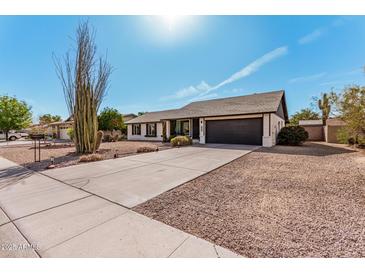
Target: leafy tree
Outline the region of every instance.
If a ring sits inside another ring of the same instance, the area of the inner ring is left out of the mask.
[[[122,114],[116,109],[107,107],[103,109],[98,117],[99,129],[102,130],[123,130],[125,126],[124,125],[123,118]]]
[[[0,130],[4,131],[6,136],[6,140],[8,140],[8,134],[10,130],[19,130],[28,127],[32,121],[32,117],[31,108],[26,102],[18,100],[17,98],[8,96],[0,96]]]
[[[296,112],[295,114],[291,116],[290,120],[290,124],[293,125],[299,125],[299,120],[315,120],[320,119],[320,117],[318,113],[311,110],[312,109],[306,108]]]
[[[97,138],[98,124],[97,113],[108,88],[109,84],[109,78],[112,72],[112,68],[105,57],[96,57],[95,31],[90,30],[88,22],[79,23],[76,33],[76,48],[73,52],[68,52],[63,59],[55,59],[56,70],[61,82],[67,106],[70,114],[74,120],[74,140],[77,153],[95,153],[97,148]]]
[[[346,124],[346,129],[350,137],[354,138],[356,143],[358,143],[358,138],[365,135],[365,87],[354,86],[348,88],[343,91],[338,101],[340,116]]]
[[[140,116],[141,116],[147,113],[148,112],[140,111],[142,112],[138,112],[137,115]]]
[[[44,115],[40,115],[39,118],[39,122],[41,125],[48,124],[53,122],[57,122],[61,121],[61,116],[57,115],[45,114]]]

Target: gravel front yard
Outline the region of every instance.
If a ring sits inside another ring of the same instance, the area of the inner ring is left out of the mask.
[[[307,143],[301,147],[290,147],[278,146],[271,148],[262,148],[238,159],[229,164],[159,196],[138,206],[134,210],[155,219],[237,252],[248,257],[365,257],[365,156],[363,152],[351,151],[340,145],[327,145],[323,143]]]
[[[0,156],[22,165],[33,170],[44,170],[50,163],[50,158],[51,156],[55,157],[55,161],[56,167],[63,167],[71,165],[79,164],[79,159],[80,155],[75,154],[75,148],[72,144],[57,143],[47,147],[43,142],[41,145],[41,157],[42,161],[39,163],[34,163],[34,148],[30,145],[18,145],[6,147],[0,147]],[[169,144],[165,144],[158,142],[149,142],[126,141],[102,143],[98,153],[103,155],[104,159],[112,159],[117,150],[119,157],[127,156],[135,153],[139,147],[157,147],[160,149],[169,149]],[[38,156],[38,149],[37,151],[37,158]]]

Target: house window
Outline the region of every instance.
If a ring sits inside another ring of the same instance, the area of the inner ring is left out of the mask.
[[[157,136],[156,131],[156,123],[150,123],[146,124],[146,136],[151,137],[155,137]]]
[[[132,135],[141,135],[141,125],[139,124],[132,124]]]

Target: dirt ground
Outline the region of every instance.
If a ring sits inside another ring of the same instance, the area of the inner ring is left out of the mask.
[[[344,145],[327,145],[323,143],[307,143],[300,147],[277,146],[272,148],[262,148],[238,159],[231,163],[161,195],[138,206],[134,210],[155,219],[237,252],[246,257],[365,257],[365,153],[347,149]]]
[[[30,169],[39,171],[44,169],[51,164],[50,159],[51,156],[55,157],[55,162],[56,168],[79,164],[80,155],[76,154],[74,145],[70,143],[58,143],[47,145],[45,143],[41,143],[41,162],[34,163],[34,150],[32,145],[12,145],[0,147],[0,156],[22,165]],[[113,158],[115,153],[117,153],[119,157],[124,157],[135,153],[139,147],[151,147],[156,148],[157,146],[160,150],[169,148],[169,145],[158,142],[121,141],[117,142],[102,143],[98,153],[103,155],[104,160]],[[37,158],[38,156],[38,149],[37,151]]]

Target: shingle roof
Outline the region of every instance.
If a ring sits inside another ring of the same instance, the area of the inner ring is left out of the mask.
[[[156,122],[167,119],[176,119],[200,117],[222,116],[229,115],[247,114],[276,112],[284,95],[284,91],[277,91],[262,93],[257,93],[249,95],[202,101],[193,102],[179,109],[165,110],[166,111],[149,112],[143,115],[128,121],[127,123],[137,123]]]

